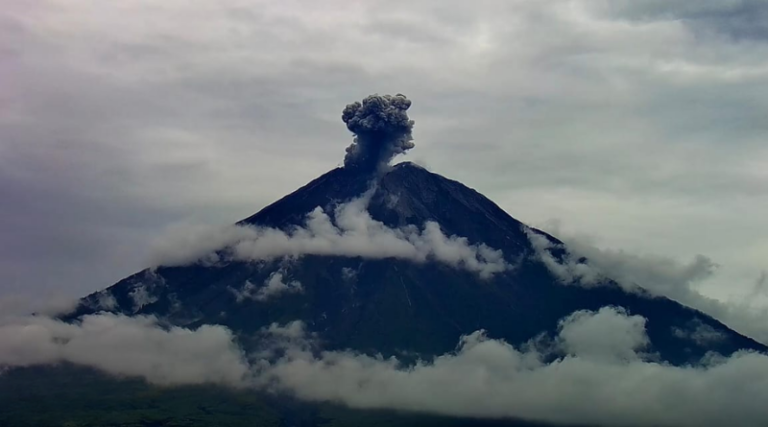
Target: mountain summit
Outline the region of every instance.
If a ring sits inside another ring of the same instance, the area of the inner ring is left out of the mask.
[[[15,366],[65,362],[93,367],[118,376],[139,377],[159,385],[226,385],[234,389],[216,414],[210,413],[211,387],[185,390],[201,404],[176,404],[176,393],[164,391],[170,404],[149,423],[141,409],[138,423],[117,425],[176,425],[192,413],[205,425],[381,425],[530,426],[529,421],[565,425],[626,426],[655,425],[676,426],[765,425],[766,347],[732,330],[710,316],[662,296],[656,284],[618,282],[597,267],[611,268],[603,259],[578,257],[555,237],[521,223],[477,191],[409,162],[391,165],[393,158],[415,147],[407,97],[373,95],[344,108],[342,119],[355,138],[346,151],[344,164],[236,224],[211,229],[187,228],[160,240],[152,256],[154,266],[82,299],[74,312],[58,319],[30,316],[0,330],[0,342],[11,344],[0,356]],[[65,369],[16,371],[17,384],[33,383],[58,371],[59,384],[70,384],[85,371]],[[124,382],[118,399],[145,399],[145,393]],[[114,380],[101,378],[98,390],[114,390]],[[169,408],[181,408],[184,415],[165,416]],[[91,404],[91,385],[81,395]],[[138,407],[156,408],[153,398]],[[15,394],[13,387],[5,387],[5,397]],[[58,389],[65,386],[41,386],[45,391]],[[236,424],[220,424],[222,416]],[[101,419],[92,412],[85,418]]]
[[[271,325],[300,320],[320,339],[325,349],[352,349],[360,352],[428,357],[452,351],[460,337],[482,329],[490,336],[518,346],[535,338],[539,333],[557,330],[560,320],[577,311],[613,306],[646,318],[648,336],[653,345],[649,350],[673,365],[698,359],[711,350],[726,355],[742,349],[764,350],[763,346],[733,331],[706,315],[665,298],[652,296],[639,290],[631,293],[608,279],[598,286],[585,287],[577,283],[564,283],[540,257],[534,239],[545,239],[550,245],[550,260],[562,260],[565,251],[554,237],[523,225],[477,191],[411,163],[401,163],[380,173],[345,167],[332,170],[233,227],[235,236],[216,249],[133,275],[107,289],[84,298],[73,317],[108,310],[130,315],[152,314],[173,324],[189,327],[215,323],[230,327],[248,347],[248,338]],[[706,341],[688,339],[679,331],[706,330],[719,339]]]

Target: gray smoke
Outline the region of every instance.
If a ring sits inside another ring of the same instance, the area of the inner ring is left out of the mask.
[[[373,171],[385,167],[394,156],[402,153],[414,147],[412,140],[412,130],[414,123],[406,114],[411,105],[411,101],[401,94],[393,95],[370,95],[361,102],[355,102],[346,106],[342,114],[342,119],[349,130],[355,134],[354,142],[346,149],[345,167],[362,169],[366,171]]]

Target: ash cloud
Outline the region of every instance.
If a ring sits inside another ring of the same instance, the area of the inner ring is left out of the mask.
[[[342,120],[350,131],[355,135],[354,142],[347,148],[344,163],[345,167],[359,169],[367,172],[380,170],[386,167],[394,156],[401,154],[414,147],[412,132],[414,121],[409,119],[407,112],[411,105],[411,101],[401,94],[393,95],[370,95],[361,102],[355,102],[346,106],[342,113]]]

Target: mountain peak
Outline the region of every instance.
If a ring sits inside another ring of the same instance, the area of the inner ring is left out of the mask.
[[[197,245],[184,238],[181,245],[169,245],[177,262],[129,277],[103,292],[87,297],[74,317],[104,309],[130,314],[151,314],[186,327],[220,322],[245,338],[273,324],[300,321],[321,339],[328,349],[346,349],[392,355],[402,351],[427,356],[451,352],[460,337],[480,330],[514,345],[521,345],[544,333],[557,331],[563,319],[576,312],[614,306],[648,319],[647,333],[661,359],[676,364],[697,360],[712,350],[728,355],[740,349],[765,349],[761,345],[730,330],[712,318],[670,300],[627,291],[608,278],[592,288],[564,281],[552,267],[565,253],[556,239],[521,223],[476,190],[406,161],[389,167],[390,159],[413,147],[407,97],[370,96],[345,108],[342,119],[356,136],[342,168],[333,169],[239,223]],[[705,347],[683,340],[678,332],[692,325],[711,329],[725,338]],[[544,246],[552,256],[544,259],[539,252]],[[98,301],[114,301],[110,309]]]
[[[216,264],[197,263],[174,267],[161,267],[129,277],[105,291],[117,301],[114,310],[128,314],[153,314],[186,327],[219,322],[244,337],[272,324],[300,320],[331,349],[349,349],[393,355],[402,351],[428,356],[451,351],[460,337],[483,328],[489,335],[519,346],[545,331],[556,331],[561,320],[575,311],[617,306],[648,319],[648,334],[662,358],[672,363],[684,363],[713,350],[726,355],[740,349],[763,349],[758,344],[726,328],[714,319],[667,299],[628,293],[615,284],[590,288],[561,282],[536,255],[525,226],[477,191],[407,161],[374,173],[362,173],[359,168],[336,168],[239,223],[251,239],[269,232],[283,240],[305,239],[283,256],[258,259],[221,259]],[[727,338],[710,347],[693,346],[673,333],[699,321]],[[101,293],[88,296],[75,316],[97,311]],[[351,218],[337,218],[349,206],[356,208]],[[313,250],[319,241],[326,239],[321,251]],[[273,298],[263,298],[271,292],[283,290]],[[486,264],[491,258],[505,267]],[[309,221],[323,219],[314,229]],[[346,239],[358,239],[351,247]],[[410,252],[397,252],[404,245]],[[375,253],[382,248],[390,255]]]

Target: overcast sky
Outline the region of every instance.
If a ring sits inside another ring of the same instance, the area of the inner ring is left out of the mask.
[[[341,163],[351,136],[339,118],[344,105],[372,93],[405,93],[411,100],[415,147],[406,157],[480,191],[521,221],[571,235],[589,235],[600,248],[671,257],[685,263],[702,253],[720,266],[699,285],[705,294],[727,301],[749,295],[768,262],[768,7],[763,0],[558,0],[294,1],[222,0],[216,2],[160,1],[9,0],[0,11],[0,275],[0,297],[79,296],[107,286],[148,265],[150,242],[170,226],[182,224],[227,224],[242,219]]]

